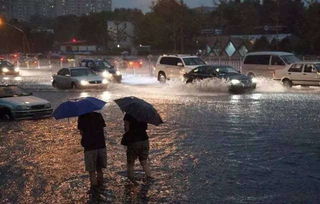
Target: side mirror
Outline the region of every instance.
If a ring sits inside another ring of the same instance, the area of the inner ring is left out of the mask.
[[[183,65],[180,61],[178,64],[177,62],[177,66],[182,67],[183,67]]]

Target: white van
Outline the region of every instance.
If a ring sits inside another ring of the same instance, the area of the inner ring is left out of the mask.
[[[266,51],[264,52],[252,52],[247,54],[244,59],[243,63],[241,67],[241,73],[242,73],[248,76],[259,76],[268,77],[272,78],[276,70],[284,69],[285,68],[293,63],[300,61],[302,61],[300,59],[296,57],[293,53],[285,52],[270,51]]]

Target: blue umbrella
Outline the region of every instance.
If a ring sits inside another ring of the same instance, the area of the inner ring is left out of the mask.
[[[53,113],[53,117],[56,119],[60,119],[72,117],[76,117],[87,113],[102,109],[106,103],[106,102],[96,98],[92,97],[87,97],[85,98],[73,101],[67,101],[63,103],[62,103],[55,109]]]

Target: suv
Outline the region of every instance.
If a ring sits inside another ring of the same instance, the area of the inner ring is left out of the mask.
[[[84,59],[80,62],[80,66],[89,68],[94,72],[103,77],[108,79],[108,80],[120,83],[122,79],[122,75],[121,72],[116,70],[113,65],[110,64],[107,60],[97,59]]]
[[[241,68],[241,72],[246,75],[251,77],[256,76],[270,77],[271,78],[276,70],[284,69],[285,68],[291,64],[300,61],[293,53],[286,52],[268,51],[266,52],[256,52],[248,53],[245,57]]]
[[[285,86],[290,87],[294,85],[311,86],[320,86],[320,62],[298,62],[300,63],[295,63],[293,64],[289,67],[283,70],[279,70],[275,72],[274,77],[275,80],[280,80]]]
[[[200,65],[204,65],[207,63],[197,56],[177,55],[163,55],[158,58],[155,68],[155,72],[157,76],[159,82],[163,83],[168,79],[178,78],[182,78],[183,79],[184,74],[189,72],[193,69]]]

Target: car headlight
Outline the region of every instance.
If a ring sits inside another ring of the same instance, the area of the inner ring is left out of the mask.
[[[110,73],[109,75],[108,71],[103,71],[102,74],[102,76],[106,78],[107,77],[109,77]]]
[[[116,75],[121,75],[121,72],[120,71],[116,71]]]
[[[257,79],[255,78],[253,78],[251,79],[252,83],[257,83]]]
[[[81,80],[80,83],[82,86],[85,86],[89,84],[89,82],[85,80]]]
[[[237,85],[241,83],[240,80],[234,79],[232,79],[231,82],[232,85]]]
[[[21,70],[19,68],[15,68],[14,70],[15,72],[19,72]]]
[[[108,80],[107,79],[103,79],[102,82],[103,84],[107,84],[108,82]]]
[[[3,69],[2,67],[2,72],[7,73],[5,72],[9,72],[9,69],[5,67]]]
[[[18,110],[27,110],[31,109],[31,107],[27,105],[20,105],[15,108]]]

